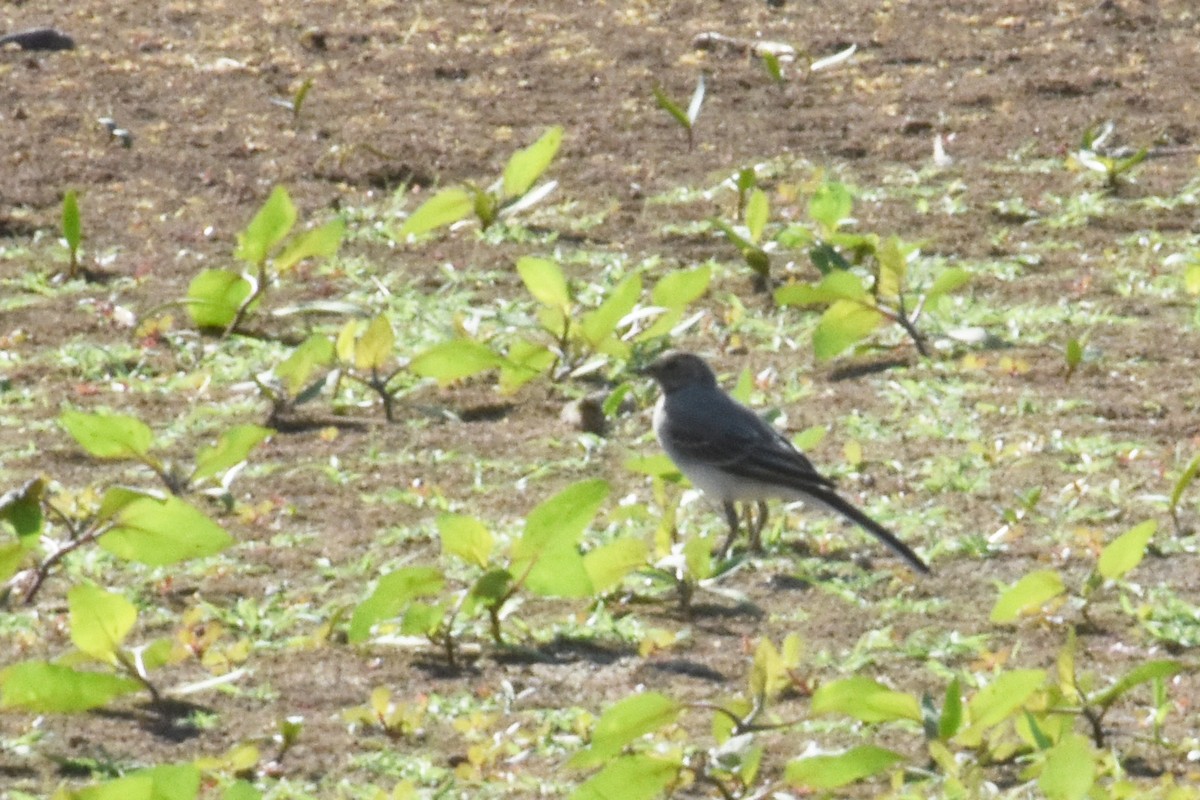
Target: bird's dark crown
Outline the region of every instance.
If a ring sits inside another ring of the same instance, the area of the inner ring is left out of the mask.
[[[698,356],[687,352],[671,350],[662,354],[643,370],[658,382],[664,392],[668,393],[685,387],[694,386],[716,387],[717,383],[715,374],[706,362]]]

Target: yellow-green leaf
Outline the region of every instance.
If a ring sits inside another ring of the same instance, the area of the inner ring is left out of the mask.
[[[822,790],[831,790],[879,774],[904,758],[893,751],[865,744],[838,755],[809,757],[792,761],[787,764],[785,775],[786,783],[796,787],[804,787]]]
[[[528,147],[514,153],[506,165],[503,178],[503,191],[506,198],[518,197],[526,193],[549,166],[559,149],[563,135],[563,127],[555,126],[546,131],[539,139]]]
[[[921,721],[921,713],[918,699],[910,694],[893,690],[866,677],[857,676],[822,685],[814,694],[811,705],[813,714],[842,713],[865,722],[875,723],[904,719]]]
[[[385,316],[381,315],[371,320],[366,330],[355,344],[355,368],[364,371],[382,371],[393,356],[395,348],[395,336],[392,326]]]
[[[59,424],[93,457],[107,459],[137,459],[147,454],[153,441],[152,429],[136,418],[125,414],[85,413],[68,409],[59,416]]]
[[[1133,527],[1105,547],[1099,559],[1097,569],[1105,579],[1116,579],[1122,577],[1137,566],[1143,560],[1148,545],[1157,528],[1157,521],[1147,520]]]
[[[286,190],[281,186],[277,186],[244,231],[238,237],[238,246],[234,256],[256,266],[264,262],[270,252],[290,231],[295,223],[297,211]]]
[[[133,604],[120,595],[108,592],[90,584],[80,584],[68,591],[68,602],[71,639],[77,648],[95,659],[105,662],[114,662],[114,653],[119,649],[136,622],[137,611]]]
[[[1027,574],[1011,586],[1002,592],[992,610],[990,618],[993,623],[1006,623],[1014,621],[1020,616],[1038,611],[1048,601],[1064,593],[1065,589],[1061,576],[1056,570],[1041,570]]]
[[[487,568],[494,545],[494,538],[485,525],[476,518],[457,514],[443,514],[437,518],[437,525],[442,545],[442,554],[452,554],[480,568]]]
[[[409,236],[417,236],[443,226],[450,225],[468,217],[475,213],[475,195],[466,189],[458,187],[452,187],[439,192],[419,206],[405,221],[397,233],[397,238],[403,239]]]

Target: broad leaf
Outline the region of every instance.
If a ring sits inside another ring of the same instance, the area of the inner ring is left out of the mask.
[[[832,358],[863,339],[875,330],[885,321],[885,317],[876,309],[856,301],[842,300],[834,303],[823,313],[817,328],[813,335],[814,354],[820,359]]]
[[[334,343],[326,336],[319,334],[313,334],[296,348],[287,358],[273,369],[274,375],[282,381],[289,396],[295,397],[311,380],[314,372],[317,368],[332,365],[334,358]]]
[[[603,340],[614,335],[619,324],[635,307],[642,291],[642,283],[640,277],[635,274],[627,277],[611,290],[607,298],[595,309],[584,315],[580,325],[584,338],[594,347],[598,347]]]
[[[1088,794],[1094,782],[1097,758],[1087,738],[1079,734],[1071,733],[1066,736],[1047,752],[1038,781],[1038,786],[1049,800],[1083,800]]]
[[[547,259],[524,256],[517,262],[517,271],[529,292],[539,303],[567,313],[572,305],[571,295],[564,275],[558,264]]]
[[[467,562],[481,568],[487,568],[494,545],[494,538],[485,525],[476,518],[457,514],[441,514],[436,521],[442,545],[442,553],[455,555]]]
[[[1185,665],[1181,662],[1173,660],[1156,660],[1141,663],[1131,669],[1117,681],[1114,685],[1090,698],[1089,703],[1103,708],[1107,708],[1136,686],[1154,680],[1172,677],[1185,669]]]
[[[435,595],[441,592],[444,585],[444,578],[440,570],[430,567],[408,567],[397,570],[382,577],[373,593],[354,609],[349,627],[348,638],[351,643],[361,642],[369,636],[372,627],[379,621],[397,616],[403,608],[416,598]]]
[[[698,299],[708,290],[712,275],[712,268],[706,265],[690,270],[672,270],[659,280],[651,292],[651,301],[656,305],[674,309],[681,309]]]
[[[658,692],[646,691],[626,698],[605,710],[593,730],[589,747],[577,753],[569,762],[573,767],[585,768],[597,765],[618,754],[625,746],[641,736],[664,727],[674,722],[683,709],[682,704]]]
[[[817,689],[812,698],[812,714],[820,714],[836,712],[848,715],[864,722],[874,723],[905,719],[921,721],[921,713],[918,699],[910,694],[893,690],[866,677],[857,676],[822,685]]]
[[[97,660],[108,663],[115,662],[114,656],[137,621],[137,611],[133,604],[119,594],[111,593],[90,584],[80,584],[68,591],[68,601],[71,639],[77,648]]]
[[[245,424],[232,427],[221,434],[215,445],[201,447],[197,453],[195,467],[191,477],[191,481],[200,481],[220,474],[245,461],[255,447],[273,434],[275,430],[252,424]]]
[[[36,713],[69,713],[80,712],[103,706],[116,697],[138,691],[142,686],[134,680],[107,673],[80,671],[42,661],[25,661],[0,670],[0,708],[17,708]]]
[[[968,747],[974,746],[981,742],[984,732],[1007,719],[1036,691],[1046,683],[1045,670],[1035,669],[1004,671],[993,682],[976,693],[968,703],[969,727],[956,734],[956,740]]]
[[[303,260],[314,257],[327,257],[335,255],[338,251],[345,231],[345,221],[339,218],[301,234],[288,244],[272,262],[277,273],[284,274]]]
[[[472,215],[475,211],[475,194],[464,188],[452,187],[439,192],[419,206],[406,220],[397,233],[397,238],[403,239],[409,236],[417,236],[440,227],[453,224]]]
[[[23,486],[0,496],[0,519],[9,522],[22,544],[33,544],[31,540],[41,532],[44,520],[41,504],[47,482],[46,478],[40,477],[26,482]],[[5,579],[4,570],[0,566],[0,581]]]
[[[570,796],[570,800],[651,800],[660,796],[662,791],[677,777],[682,766],[680,762],[649,755],[630,755],[612,760],[605,768],[577,788]]]
[[[546,170],[559,150],[563,135],[563,127],[555,126],[546,131],[538,140],[528,147],[514,153],[505,167],[503,178],[503,191],[506,198],[517,197],[526,193]]]
[[[1153,520],[1147,520],[1137,525],[1120,536],[1104,548],[1098,561],[1097,568],[1101,576],[1109,580],[1120,578],[1136,567],[1143,560],[1148,545],[1157,528],[1157,523]]]
[[[614,588],[630,573],[645,565],[649,552],[647,544],[639,539],[625,537],[613,541],[589,552],[583,558],[583,565],[591,584],[593,593],[602,593]]]
[[[414,358],[409,366],[409,371],[418,376],[436,379],[440,385],[445,386],[459,380],[473,376],[490,369],[503,366],[505,359],[483,344],[470,339],[455,339],[434,346]]]
[[[153,433],[147,425],[136,418],[128,415],[99,413],[91,414],[68,409],[59,416],[59,424],[93,457],[107,459],[141,459],[147,455],[153,442]]]
[[[121,558],[153,566],[160,566],[213,555],[229,547],[234,541],[227,532],[194,507],[173,495],[161,501],[150,498],[137,499],[124,506],[114,517],[114,527],[100,537],[99,544],[102,549]]]
[[[1019,616],[1039,611],[1045,603],[1064,593],[1065,588],[1060,574],[1054,570],[1041,570],[1027,574],[1001,594],[992,610],[990,618],[993,623],[1008,623],[1016,620]]]
[[[526,519],[524,534],[513,548],[513,560],[534,558],[556,549],[574,549],[587,526],[593,519],[610,492],[609,484],[601,479],[589,479],[572,484],[557,494],[541,503],[530,512]]]
[[[926,305],[932,304],[943,295],[952,293],[970,281],[971,274],[968,270],[961,268],[951,268],[941,271],[935,281],[925,293]]]
[[[813,194],[808,203],[808,215],[822,227],[827,235],[834,231],[850,218],[853,205],[852,195],[842,183],[828,182],[821,185]]]
[[[818,284],[793,284],[782,287],[775,292],[775,303],[782,306],[802,306],[832,304],[840,300],[859,301],[865,303],[873,302],[861,279],[854,273],[842,270],[829,272]]]
[[[239,273],[224,269],[210,269],[202,272],[190,282],[187,292],[187,310],[194,323],[201,328],[224,328],[234,321],[238,311],[253,291],[253,284]]]
[[[902,761],[903,757],[895,752],[874,746],[864,745],[835,756],[817,756],[795,760],[786,764],[785,781],[794,787],[804,787],[822,790],[832,790],[877,774]]]
[[[381,315],[372,319],[363,335],[356,341],[354,363],[355,367],[362,371],[382,371],[392,358],[395,350],[395,336],[392,326],[385,316]]]
[[[238,246],[234,256],[253,265],[258,265],[264,262],[272,249],[283,240],[295,224],[297,211],[286,190],[281,186],[277,186],[244,231],[238,235]]]

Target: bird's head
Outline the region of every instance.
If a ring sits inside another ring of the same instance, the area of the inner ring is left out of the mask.
[[[716,387],[716,375],[703,359],[691,353],[671,350],[662,354],[641,371],[650,376],[660,385],[664,393],[670,393],[682,388],[695,386],[704,387]]]

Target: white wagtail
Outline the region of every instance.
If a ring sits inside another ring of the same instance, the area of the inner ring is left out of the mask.
[[[895,535],[837,494],[833,482],[819,474],[806,456],[761,417],[720,390],[713,370],[697,355],[669,350],[643,370],[660,384],[662,394],[654,410],[653,427],[662,448],[693,485],[722,504],[731,530],[721,552],[727,552],[740,527],[735,502],[756,501],[759,513],[758,525],[751,525],[752,546],[757,546],[756,537],[766,519],[766,499],[774,498],[820,504],[849,519],[885,543],[919,573],[931,571],[921,558]]]

